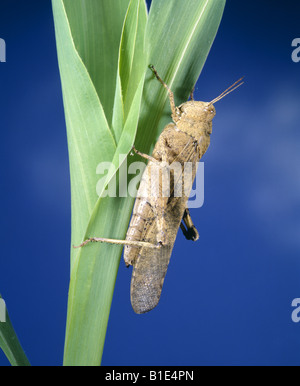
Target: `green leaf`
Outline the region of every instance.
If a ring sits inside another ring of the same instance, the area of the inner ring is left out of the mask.
[[[86,67],[103,106],[109,126],[110,125],[114,108],[114,97],[120,39],[124,18],[128,9],[129,0],[87,0],[65,0],[63,1],[70,26],[75,46],[82,60]]]
[[[144,45],[145,35],[145,28],[147,20],[147,13],[144,0],[142,1],[131,1],[128,9],[123,28],[119,54],[119,73],[121,81],[121,86],[123,97],[125,120],[129,111],[141,78],[144,76],[146,62],[145,59]]]
[[[72,35],[77,23],[73,22],[72,28],[64,2],[60,0],[53,0],[53,5],[58,53],[67,125],[70,160],[72,199],[72,235],[72,244],[79,244],[85,237],[87,226],[96,233],[103,233],[103,218],[115,218],[119,210],[111,207],[111,200],[104,200],[104,205],[96,196],[97,176],[96,172],[98,163],[111,160],[113,164],[108,172],[107,183],[113,177],[120,164],[119,154],[127,154],[133,145],[137,126],[146,66],[143,43],[147,17],[146,8],[144,0],[132,0],[121,26],[119,40],[115,49],[100,54],[108,56],[119,53],[113,84],[107,86],[114,95],[113,124],[109,125],[103,108],[85,64],[82,60]],[[108,272],[101,266],[102,260],[97,253],[97,245],[94,252],[89,249],[73,250],[73,254],[69,297],[64,364],[100,364],[114,284],[114,280],[119,262],[120,252],[116,260],[109,257],[115,253],[105,253]],[[110,13],[120,12],[119,2],[113,1],[110,4]],[[95,18],[92,8],[85,8],[85,12],[91,12],[87,20]],[[104,29],[100,32],[100,41],[104,40],[108,30]],[[104,5],[104,13],[107,9],[107,2],[99,1],[97,5]],[[82,350],[83,342],[88,343],[86,352]],[[94,110],[86,106],[86,100],[91,103]],[[104,47],[100,45],[97,49],[101,51]],[[83,167],[88,172],[85,177]],[[126,60],[127,66],[124,72],[124,65]],[[87,189],[81,189],[85,183]],[[126,53],[121,49],[126,46]],[[116,232],[119,227],[114,227]]]
[[[26,356],[20,343],[13,327],[7,311],[5,303],[3,299],[0,294],[0,346],[3,351],[11,364],[11,365],[16,366],[31,366]]]
[[[113,293],[122,247],[97,243],[89,245],[85,248],[81,248],[78,256],[76,268],[72,273],[70,284],[68,307],[68,315],[65,350],[64,364],[99,365],[101,360],[107,325]],[[124,239],[130,215],[133,201],[132,197],[120,198],[101,197],[95,207],[84,239],[97,234],[107,237],[119,239]],[[127,154],[133,142],[133,137],[129,129],[136,128],[139,109],[134,108],[130,112],[122,134],[114,161],[115,166],[119,167],[118,154]],[[141,98],[143,84],[141,81],[136,98]],[[82,350],[83,341],[88,349],[87,351]],[[139,106],[139,101],[136,102],[133,107]],[[128,138],[132,138],[128,145]]]
[[[99,163],[105,161],[111,161],[116,148],[116,143],[112,132],[109,126],[100,100],[89,73],[75,47],[63,0],[53,0],[53,7],[59,64],[61,76],[67,130],[71,181],[72,211],[72,243],[78,243],[84,234],[95,204],[98,198],[95,187],[97,181],[96,168]],[[71,249],[72,263],[76,252]]]
[[[52,0],[59,62],[64,100],[70,159],[72,206],[72,244],[78,245],[85,239],[93,236],[124,239],[135,198],[118,195],[114,198],[107,196],[107,186],[114,187],[114,178],[125,175],[123,168],[137,160],[142,161],[137,156],[124,158],[134,144],[142,152],[150,152],[166,122],[170,121],[170,109],[166,92],[147,67],[150,63],[154,64],[160,75],[173,90],[177,104],[186,100],[200,73],[220,23],[225,1],[199,0],[171,0],[165,1],[153,0],[148,18],[144,0],[89,0]],[[116,245],[92,243],[80,249],[72,250],[72,266],[69,292],[64,361],[65,365],[100,365],[113,292],[122,248]],[[99,177],[96,173],[98,164],[103,161],[113,161],[104,178],[105,182],[99,189]],[[116,183],[117,193],[120,186]]]

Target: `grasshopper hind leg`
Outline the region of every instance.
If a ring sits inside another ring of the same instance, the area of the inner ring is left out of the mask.
[[[180,227],[183,233],[187,240],[191,240],[196,241],[199,239],[199,234],[196,228],[193,223],[188,209],[186,208],[181,222]]]

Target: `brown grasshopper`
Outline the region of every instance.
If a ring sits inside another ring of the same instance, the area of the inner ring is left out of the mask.
[[[160,77],[154,67],[150,65],[151,70],[162,85],[168,90],[173,122],[167,125],[159,137],[151,156],[139,152],[133,147],[135,152],[149,161],[143,174],[137,194],[132,216],[125,240],[119,240],[93,237],[86,240],[77,247],[81,247],[92,241],[112,243],[125,245],[124,250],[124,259],[127,266],[133,265],[133,270],[131,284],[131,302],[135,313],[144,313],[150,311],[158,304],[160,298],[164,280],[179,227],[181,228],[185,237],[189,240],[197,240],[199,236],[191,218],[187,205],[189,196],[196,173],[197,163],[205,153],[209,145],[212,128],[212,120],[216,112],[213,104],[241,85],[241,78],[217,97],[210,102],[195,101],[191,91],[191,100],[182,104],[178,107],[175,106],[173,93],[167,85]],[[179,180],[183,181],[184,188],[180,197],[174,194]],[[180,165],[181,175],[176,174],[171,166],[175,163]],[[168,195],[164,184],[164,176],[167,172],[169,178]],[[188,173],[182,174],[183,167],[188,162],[192,165]],[[150,193],[156,186],[156,194]],[[152,178],[154,174],[159,178]]]

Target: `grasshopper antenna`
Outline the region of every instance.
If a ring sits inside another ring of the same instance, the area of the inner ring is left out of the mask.
[[[220,100],[233,91],[243,84],[242,79],[245,77],[242,77],[225,90],[217,97],[212,100],[209,104],[213,104]]]

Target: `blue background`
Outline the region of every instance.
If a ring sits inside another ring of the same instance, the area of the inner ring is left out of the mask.
[[[165,282],[161,300],[157,308],[145,315],[137,315],[132,311],[129,299],[130,274],[121,260],[111,312],[103,357],[103,365],[300,365],[300,325],[292,322],[292,300],[300,296],[300,64],[291,61],[292,39],[300,37],[300,3],[296,1],[251,1],[229,0],[218,34],[196,88],[196,99],[211,100],[241,76],[245,76],[245,85],[217,104],[210,147],[205,157],[205,202],[203,207],[190,211],[200,234],[198,243],[189,242],[179,233]],[[2,0],[0,4],[0,37],[5,39],[7,47],[7,63],[0,63],[0,100],[1,122],[0,157],[1,161],[0,240],[1,245],[0,290],[7,304],[12,321],[32,365],[58,365],[62,364],[69,273],[70,215],[70,196],[67,147],[61,89],[57,61],[51,1],[30,1]],[[5,366],[8,362],[1,351],[0,364]]]

